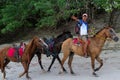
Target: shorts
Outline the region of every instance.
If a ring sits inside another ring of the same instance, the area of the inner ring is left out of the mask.
[[[88,39],[88,35],[81,35],[80,38],[85,41],[89,40]]]

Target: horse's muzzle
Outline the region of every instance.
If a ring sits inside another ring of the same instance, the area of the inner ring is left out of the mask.
[[[118,37],[114,37],[113,39],[115,42],[119,41],[119,38]]]

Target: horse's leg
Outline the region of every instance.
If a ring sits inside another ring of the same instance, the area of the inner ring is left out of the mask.
[[[2,74],[3,80],[6,80],[6,75],[5,68],[9,62],[10,61],[4,58],[6,57],[1,57],[0,60],[0,67]]]
[[[25,62],[21,62],[22,66],[23,64],[24,72],[19,75],[19,77],[22,77],[26,72],[26,68],[25,70],[26,66],[25,68]]]
[[[99,58],[101,57],[97,57],[96,59],[100,64],[100,66],[99,67],[94,70],[97,71],[103,66],[103,60],[101,59]]]
[[[49,72],[56,58],[56,56],[53,56],[52,62],[51,63],[48,69]]]
[[[75,74],[74,73],[71,66],[73,59],[74,53],[71,52],[69,56],[68,64],[70,69],[71,74]]]
[[[2,78],[3,76],[2,80],[6,80],[6,74],[5,70],[1,70],[2,74]]]
[[[4,64],[1,66],[4,68],[1,69],[3,74],[3,80],[6,80],[6,75],[5,68],[10,61],[9,60],[5,60]]]
[[[7,59],[6,59],[4,65],[5,63],[4,67],[8,66],[6,65],[11,61]]]
[[[41,57],[41,53],[39,54],[37,54],[39,64],[43,72],[44,71],[45,73],[45,70],[42,64]]]
[[[62,68],[62,63],[59,57],[60,56],[57,56],[57,60],[58,60]],[[67,72],[65,68],[63,66],[63,71],[66,72]]]
[[[28,68],[29,64],[26,63],[28,62],[22,62],[23,68],[24,68],[24,72],[19,75],[19,77],[22,77],[26,72],[26,78],[29,79],[30,78],[28,74]]]
[[[62,64],[61,69],[62,67],[62,71],[58,72],[61,74],[64,70],[63,69],[63,65],[66,60],[68,57],[70,53],[69,52],[68,50],[67,52],[63,53],[63,57],[61,62]]]
[[[91,56],[91,64],[93,72],[93,75],[96,76],[98,75],[95,73],[95,57]]]
[[[27,79],[30,79],[31,78],[28,73],[30,63],[32,58],[31,57],[30,62],[28,62],[26,69],[26,75]]]
[[[6,78],[5,66],[4,59],[2,63],[1,61],[1,69],[3,80],[7,79]]]

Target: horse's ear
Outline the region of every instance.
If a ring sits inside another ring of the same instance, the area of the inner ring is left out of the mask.
[[[107,30],[109,28],[114,28],[113,25],[108,24],[105,25]]]
[[[35,36],[34,35],[33,39],[37,39],[39,37]]]
[[[28,44],[24,43],[25,47],[26,47],[26,45]]]
[[[66,31],[65,28],[62,32],[63,33],[67,32]]]
[[[110,25],[109,24],[105,24],[103,28],[108,29],[110,28]]]
[[[32,46],[34,42],[34,41],[37,37],[38,36],[34,36],[30,43],[31,43]]]

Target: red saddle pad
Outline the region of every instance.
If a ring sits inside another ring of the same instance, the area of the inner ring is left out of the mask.
[[[11,47],[8,51],[8,54],[6,54],[10,57],[14,57],[14,56],[16,49]],[[22,56],[23,54],[23,49],[21,48],[19,48],[19,55]]]
[[[73,43],[75,44],[79,44],[77,43],[82,44],[84,44],[84,41],[80,40],[82,41],[79,41],[78,38],[73,38]],[[88,46],[90,44],[90,40],[88,38]]]

